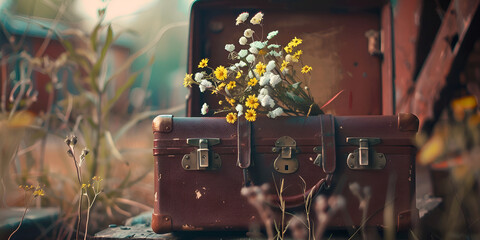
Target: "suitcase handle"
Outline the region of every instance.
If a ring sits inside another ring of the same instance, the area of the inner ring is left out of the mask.
[[[303,205],[308,196],[312,193],[312,199],[314,199],[316,195],[327,189],[331,186],[328,184],[333,176],[333,174],[328,174],[325,178],[320,179],[313,187],[301,194],[296,195],[292,196],[286,196],[282,198],[285,203],[285,208],[288,209],[295,208]],[[267,195],[268,203],[273,207],[280,208],[281,204],[279,196],[274,194]]]

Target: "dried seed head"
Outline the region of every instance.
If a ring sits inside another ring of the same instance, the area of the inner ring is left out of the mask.
[[[77,137],[74,135],[71,136],[73,146],[75,146],[77,143]]]
[[[74,158],[74,157],[73,153],[71,149],[70,148],[67,152],[68,156],[72,158]]]
[[[358,197],[361,197],[361,189],[360,185],[356,182],[349,184],[349,188],[352,193],[353,194]]]
[[[67,145],[68,146],[70,146],[71,142],[70,137],[69,139],[68,135],[64,141]]]

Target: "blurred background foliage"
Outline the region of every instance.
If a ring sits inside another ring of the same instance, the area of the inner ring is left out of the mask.
[[[0,57],[1,61],[0,110],[0,161],[1,165],[0,208],[23,207],[22,193],[16,186],[20,184],[40,184],[45,186],[46,196],[35,203],[37,207],[53,206],[59,208],[60,214],[58,219],[49,230],[53,230],[55,238],[63,239],[73,234],[76,218],[76,205],[79,201],[80,184],[76,181],[75,167],[66,153],[67,148],[63,141],[68,134],[76,134],[79,139],[77,154],[85,146],[93,152],[87,156],[83,171],[82,182],[88,183],[95,174],[104,178],[104,193],[99,196],[96,208],[92,209],[90,233],[94,233],[109,223],[120,223],[126,218],[151,209],[153,205],[153,164],[151,152],[151,118],[160,113],[184,116],[187,90],[181,85],[186,67],[189,11],[192,0],[138,0],[134,1],[70,0],[0,0]]]
[[[111,22],[114,33],[124,32],[115,44],[126,48],[133,54],[148,43],[155,41],[159,30],[171,23],[187,22],[189,18],[189,9],[193,0],[146,0],[130,1],[114,0],[110,1],[92,0],[0,0],[0,8],[3,16],[2,20],[12,33],[20,35],[25,31],[27,35],[41,37],[46,35],[46,29],[37,32],[33,23],[25,20],[23,24],[15,24],[9,25],[8,22],[16,19],[16,15],[44,23],[52,22],[58,15],[60,6],[66,5],[65,13],[60,16],[60,28],[73,28],[88,32],[93,28],[98,18],[97,9],[107,6],[108,10],[105,17],[105,22]],[[139,98],[146,96],[145,104],[150,106],[154,109],[165,108],[185,103],[185,96],[188,92],[177,82],[183,79],[186,66],[188,31],[188,24],[177,27],[170,28],[149,51],[132,64],[132,71],[138,70],[147,63],[150,57],[154,56],[155,60],[152,66],[140,75],[130,91],[129,98],[131,107],[140,104]],[[181,109],[174,115],[181,116],[186,113]]]

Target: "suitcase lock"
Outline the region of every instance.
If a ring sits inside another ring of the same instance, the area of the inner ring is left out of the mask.
[[[220,156],[209,149],[210,146],[215,145],[220,143],[220,138],[208,138],[204,139],[196,138],[187,138],[187,144],[189,145],[199,147],[193,151],[188,154],[185,154],[182,160],[182,167],[186,170],[215,170],[221,168],[221,161]]]
[[[350,169],[357,170],[379,170],[384,168],[386,164],[386,159],[384,153],[378,153],[372,148],[369,147],[376,144],[381,142],[380,138],[365,138],[347,137],[346,139],[347,143],[354,145],[358,145],[360,147],[357,149],[353,151],[355,152],[349,154],[347,158],[347,165]]]
[[[288,136],[283,136],[276,140],[275,145],[276,146],[272,148],[272,152],[276,153],[279,152],[279,156],[275,159],[274,164],[274,169],[278,172],[286,174],[295,173],[298,169],[299,165],[298,161],[295,157],[295,153],[297,153],[300,151],[296,147],[296,141],[292,138]]]

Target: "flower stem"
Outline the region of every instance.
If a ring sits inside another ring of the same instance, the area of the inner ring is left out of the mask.
[[[28,209],[31,202],[33,198],[32,197],[28,203],[27,204],[26,197],[27,199],[26,194],[25,192],[25,202],[26,204],[25,209],[22,216],[19,224],[15,230],[11,233],[8,239],[9,240],[11,239],[14,234],[18,231],[21,226],[23,222]]]

